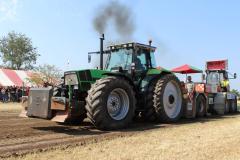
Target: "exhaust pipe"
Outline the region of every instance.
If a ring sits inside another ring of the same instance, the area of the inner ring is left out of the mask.
[[[151,46],[152,42],[151,38],[148,42],[149,42],[149,46]]]
[[[103,33],[101,38],[100,36],[100,69],[103,70],[103,51],[104,53],[103,48],[104,35]]]

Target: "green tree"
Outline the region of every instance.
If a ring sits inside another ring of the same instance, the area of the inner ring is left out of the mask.
[[[46,64],[38,66],[34,69],[34,73],[32,75],[30,79],[28,79],[29,81],[37,86],[43,86],[43,84],[47,82],[50,85],[55,86],[59,84],[61,80],[61,76],[63,75],[61,70],[56,67],[57,66]]]
[[[232,93],[236,94],[239,98],[240,96],[240,94],[238,90],[234,89],[232,89],[231,92]]]
[[[13,69],[18,69],[16,70],[23,69],[33,69],[33,65],[36,64],[37,59],[39,55],[35,47],[33,47],[31,39],[27,37],[23,34],[14,32],[10,32],[6,37],[2,37],[0,40],[0,55],[1,57],[5,67]]]

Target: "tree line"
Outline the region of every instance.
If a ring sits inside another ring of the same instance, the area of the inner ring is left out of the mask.
[[[18,33],[14,31],[10,32],[6,35],[1,37],[0,40],[0,56],[2,63],[1,65],[0,63],[0,68],[4,68],[16,70],[32,70],[34,74],[33,75],[29,81],[36,84],[38,86],[42,85],[43,83],[47,82],[53,85],[58,82],[61,76],[61,71],[54,65],[46,64],[37,66],[37,60],[40,55],[37,50],[37,47],[34,46],[31,39],[24,34],[22,33]]]

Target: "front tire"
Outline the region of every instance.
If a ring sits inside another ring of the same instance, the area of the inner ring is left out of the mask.
[[[179,120],[182,116],[183,108],[183,96],[179,79],[174,75],[172,74],[168,74],[159,79],[156,84],[154,91],[153,100],[153,106],[157,115],[158,115],[158,119],[163,122],[175,122]]]
[[[196,111],[197,109],[196,116],[199,117],[204,117],[206,114],[206,107],[207,103],[206,105],[206,100],[203,95],[199,95],[197,98],[196,103]]]
[[[125,80],[119,77],[110,76],[108,77],[97,80],[95,84],[91,88],[88,93],[88,95],[86,99],[87,105],[86,104],[87,115],[90,120],[94,126],[99,129],[104,130],[111,130],[123,128],[130,124],[134,116],[135,110],[135,105],[136,101],[134,92],[131,85]]]
[[[232,102],[230,100],[226,100],[225,107],[225,114],[228,114],[232,112]]]
[[[148,90],[146,96],[146,100],[145,113],[144,111],[143,116],[144,120],[151,122],[157,121],[158,117],[157,113],[156,112],[154,106],[153,108],[154,102],[154,92],[157,81],[158,80],[153,80],[155,81],[151,82],[148,88]]]
[[[238,105],[237,100],[238,102],[237,97],[234,101],[236,107],[235,108],[235,113],[239,112],[238,111]]]
[[[233,99],[235,100],[231,100],[230,103],[230,113],[237,113],[237,99]]]

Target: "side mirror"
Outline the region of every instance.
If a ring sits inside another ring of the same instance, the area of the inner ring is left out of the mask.
[[[202,81],[205,81],[206,79],[206,75],[204,74],[202,74]]]
[[[237,74],[235,72],[234,74],[234,79],[236,79],[237,78]]]
[[[91,56],[92,55],[88,54],[88,63],[91,63]]]

